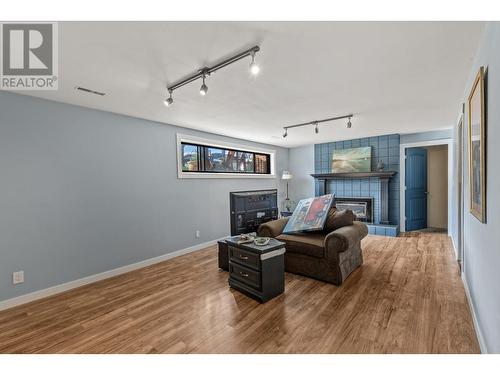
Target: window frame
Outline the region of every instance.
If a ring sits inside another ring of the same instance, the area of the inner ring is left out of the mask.
[[[231,143],[207,139],[188,135],[177,134],[177,160],[178,178],[275,178],[275,161],[276,151],[272,150],[253,147]],[[233,172],[211,171],[183,171],[183,144],[188,144],[193,146],[202,147],[202,155],[198,165],[205,169],[205,156],[207,148],[216,148],[229,151],[249,153],[253,155],[254,172]],[[256,155],[264,155],[268,157],[268,173],[255,173],[256,163]]]

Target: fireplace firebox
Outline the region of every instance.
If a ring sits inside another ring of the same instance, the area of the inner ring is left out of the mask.
[[[348,209],[352,210],[356,217],[358,221],[362,221],[368,223],[373,223],[374,219],[373,214],[373,197],[335,197],[335,203],[334,203],[338,210],[343,210]]]

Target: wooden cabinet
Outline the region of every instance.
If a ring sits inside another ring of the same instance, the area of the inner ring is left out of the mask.
[[[254,244],[237,244],[238,237],[233,237],[226,240],[228,247],[229,269],[229,285],[233,288],[253,298],[262,303],[267,301],[279,295],[284,292],[284,262],[285,244],[275,239],[271,239],[268,245],[262,246],[258,246]]]

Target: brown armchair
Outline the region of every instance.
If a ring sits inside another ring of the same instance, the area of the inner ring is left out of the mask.
[[[350,225],[339,228],[329,233],[321,232],[286,234],[282,233],[288,221],[287,217],[262,224],[258,229],[258,235],[276,238],[286,243],[285,264],[285,271],[298,274],[339,285],[358,267],[363,263],[361,244],[361,239],[367,235],[368,229],[364,223],[355,221]]]

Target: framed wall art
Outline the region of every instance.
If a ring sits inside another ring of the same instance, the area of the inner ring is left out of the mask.
[[[332,172],[335,173],[362,172],[371,172],[371,147],[360,147],[358,148],[352,148],[348,149],[334,150],[332,156]]]
[[[485,74],[484,67],[481,67],[473,84],[468,100],[468,141],[469,163],[469,183],[470,205],[470,213],[476,217],[482,223],[486,223],[486,122],[485,105],[486,101],[485,94]]]

